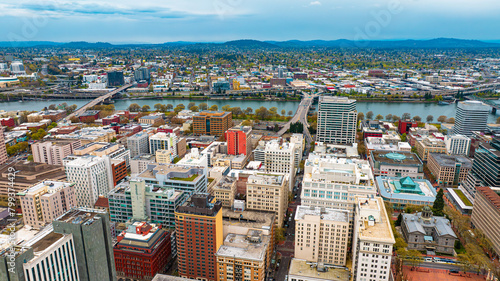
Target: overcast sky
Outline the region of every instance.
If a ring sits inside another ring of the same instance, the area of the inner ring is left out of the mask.
[[[121,43],[142,42],[157,43],[175,41],[217,42],[239,39],[278,40],[348,39],[355,40],[364,39],[375,40],[398,39],[428,39],[441,37],[488,40],[500,40],[500,1],[494,0],[311,0],[165,0],[0,0],[0,41],[80,41]]]

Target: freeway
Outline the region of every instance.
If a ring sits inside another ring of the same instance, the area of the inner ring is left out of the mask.
[[[283,127],[278,133],[280,136],[284,134],[290,128],[290,124],[295,123],[299,121],[304,125],[304,133],[306,138],[306,142],[309,143],[313,140],[311,135],[309,132],[308,128],[309,126],[307,122],[307,114],[312,103],[317,94],[310,95],[306,93],[303,93],[304,95],[295,114]]]
[[[91,101],[80,108],[71,114],[64,119],[68,120],[73,117],[80,115],[88,109],[102,102],[120,92],[132,86],[132,84],[128,84],[124,86],[123,86],[97,98]]]

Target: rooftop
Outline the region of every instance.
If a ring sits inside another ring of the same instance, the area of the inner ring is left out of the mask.
[[[37,193],[43,190],[45,190],[45,192],[43,193],[47,193],[51,194],[57,192],[62,189],[73,185],[73,183],[57,181],[46,180],[46,181],[39,182],[39,183],[27,189],[23,192],[18,195],[22,195],[31,194]]]
[[[274,212],[248,210],[240,211],[234,211],[228,208],[222,208],[222,214],[224,222],[228,222],[232,226],[238,226],[250,228],[263,229],[274,226],[275,216]]]
[[[99,219],[98,215],[107,215],[107,211],[102,211],[94,209],[89,209],[83,208],[79,208],[70,210],[56,219],[56,221],[62,221],[68,223],[87,225],[88,224],[92,224],[94,220]]]
[[[415,153],[403,151],[394,152],[382,151],[372,151],[371,154],[373,161],[381,162],[383,163],[395,165],[423,165],[423,164],[419,157]]]
[[[131,159],[133,160],[150,161],[155,161],[156,157],[154,154],[149,154],[145,153],[147,154],[141,154],[136,156]]]
[[[484,196],[488,201],[498,209],[500,209],[500,198],[499,194],[494,191],[489,187],[477,187],[476,190],[478,192]]]
[[[350,271],[346,268],[330,267],[326,267],[326,271],[318,271],[317,264],[309,262],[308,261],[294,258],[291,261],[289,270],[288,275],[293,276],[301,276],[310,278],[315,280],[320,279],[320,280],[337,281],[346,281],[350,280]]]
[[[439,166],[448,167],[455,167],[456,163],[460,163],[462,167],[470,169],[472,168],[472,162],[469,158],[462,155],[449,155],[437,153],[430,153],[428,158],[433,158],[438,164]]]
[[[215,255],[218,256],[227,257],[236,259],[240,259],[256,261],[264,261],[267,251],[268,246],[270,242],[270,236],[262,235],[262,231],[258,230],[249,230],[249,234],[245,235],[231,233],[227,235],[223,243],[220,247]]]
[[[97,114],[99,114],[100,111],[98,110],[88,110],[83,113],[78,116],[80,117],[89,116],[93,116]]]
[[[298,205],[295,216],[295,220],[303,220],[306,215],[313,216],[320,216],[322,220],[334,221],[341,222],[349,222],[349,211],[345,210],[332,209],[328,208],[312,207],[302,205]]]
[[[380,242],[395,243],[394,237],[392,232],[392,228],[389,220],[383,200],[380,196],[372,199],[360,197],[359,196],[355,198],[355,202],[359,211],[361,217],[367,215],[378,214],[378,217],[374,219],[374,224],[370,225],[368,220],[363,220],[363,224],[359,231],[359,238],[363,240],[380,241]]]
[[[415,179],[408,177],[395,177],[379,176],[375,178],[381,196],[385,199],[398,199],[420,201],[430,202],[430,203],[434,202],[437,193],[435,189],[429,181],[425,179]]]

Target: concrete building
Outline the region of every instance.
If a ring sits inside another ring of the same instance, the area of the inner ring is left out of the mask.
[[[246,209],[251,210],[270,211],[275,213],[277,218],[276,222],[278,227],[282,227],[288,205],[289,183],[289,175],[285,174],[263,174],[257,173],[249,176],[246,185]]]
[[[177,158],[177,140],[178,140],[177,136],[173,133],[164,133],[160,132],[153,135],[149,137],[149,146],[150,144],[149,150],[151,154],[155,154],[157,150],[170,150],[175,158],[176,156]]]
[[[150,164],[145,171],[137,175],[137,180],[145,180],[147,183],[156,187],[168,188],[172,188],[178,191],[184,191],[189,194],[205,192],[208,184],[208,172],[206,167],[201,167],[172,164]]]
[[[470,137],[473,131],[484,131],[487,126],[487,121],[490,110],[490,106],[487,105],[479,101],[471,100],[466,100],[458,103],[455,119],[454,129],[454,133]]]
[[[438,183],[442,186],[456,186],[465,181],[468,175],[472,168],[472,161],[465,156],[459,155],[458,154],[450,155],[431,153],[428,159],[428,169],[436,179],[437,183]]]
[[[206,155],[200,153],[198,148],[192,148],[190,153],[185,155],[184,157],[177,162],[177,164],[181,165],[194,166],[202,166],[207,168],[208,170],[208,163]]]
[[[68,181],[75,184],[74,186],[76,191],[77,205],[80,207],[86,207],[90,208],[93,207],[99,196],[102,195],[106,197],[109,192],[114,186],[112,171],[107,157],[103,157],[88,155],[77,158],[68,162],[64,165]]]
[[[409,177],[392,177],[380,176],[375,178],[378,187],[379,193],[383,200],[390,203],[394,209],[403,210],[407,204],[416,205],[432,205],[437,194],[436,190],[428,180],[424,179],[413,179]]]
[[[149,154],[142,154],[132,158],[130,161],[131,173],[132,175],[136,175],[141,173],[145,171],[147,168],[149,164],[153,164],[157,163],[155,155]]]
[[[290,174],[292,179],[295,174],[297,168],[299,168],[295,166],[296,153],[295,144],[286,142],[283,142],[279,139],[275,139],[267,142],[263,145],[259,145],[254,151],[254,157],[255,161],[259,161],[263,163],[266,171],[273,173],[281,173]]]
[[[417,141],[415,147],[417,151],[417,153],[421,160],[425,162],[428,160],[428,155],[431,153],[445,153],[447,152],[446,145],[444,141],[433,137],[428,137]]]
[[[448,155],[469,155],[470,148],[471,144],[471,138],[467,137],[463,135],[446,135],[444,140],[446,145]]]
[[[203,111],[193,116],[193,133],[196,135],[209,135],[222,136],[233,125],[232,120],[232,112],[207,111]]]
[[[340,267],[336,266],[330,266],[325,264],[319,263],[312,263],[308,261],[296,258],[292,258],[290,263],[290,267],[288,273],[288,280],[293,281],[350,281],[350,271],[345,268]]]
[[[31,146],[33,157],[34,162],[51,164],[52,165],[63,165],[63,159],[68,156],[74,153],[75,149],[81,147],[81,140],[48,140],[46,141],[33,143]]]
[[[53,220],[77,205],[76,202],[76,194],[72,183],[46,180],[35,185],[24,191],[17,194],[19,197],[21,204],[24,224],[39,229],[46,225],[51,223]]]
[[[118,235],[117,242],[114,246],[113,250],[114,254],[117,276],[120,277],[143,280],[151,280],[159,272],[163,271],[171,258],[171,234],[166,230],[154,224],[150,224],[146,222],[135,222],[128,226],[127,230]]]
[[[187,202],[177,208],[175,215],[176,221],[176,238],[178,250],[177,254],[178,258],[178,272],[181,277],[210,281],[215,281],[219,280],[219,273],[216,254],[218,250],[223,244],[223,228],[222,203],[210,195],[201,193],[203,194],[193,194]]]
[[[237,178],[225,176],[220,179],[217,182],[212,188],[211,194],[213,194],[217,200],[222,202],[222,206],[226,208],[232,208],[233,204],[236,194],[236,186]]]
[[[6,149],[4,134],[4,129],[1,125],[0,127],[0,165],[1,165],[7,162],[8,161],[8,157]]]
[[[169,164],[173,163],[175,158],[171,150],[163,149],[158,149],[155,154],[156,158],[156,163],[165,164]]]
[[[160,115],[152,114],[154,115],[143,116],[138,119],[138,123],[143,124],[145,124],[153,126],[158,126],[165,122],[163,122],[163,117]]]
[[[500,257],[500,195],[499,197],[500,189],[487,187],[478,187],[477,190],[471,218],[471,222],[474,227],[481,230],[487,238],[491,241],[491,245],[496,255]]]
[[[374,176],[403,177],[409,177],[417,179],[421,179],[424,178],[423,168],[423,164],[419,157],[415,153],[398,151],[399,152],[377,151],[371,151],[369,159],[372,168]]]
[[[112,235],[111,234],[109,216],[106,211],[102,211],[93,209],[78,208],[67,212],[55,220],[53,223],[54,232],[62,234],[71,234],[73,238],[74,251],[71,255],[75,257],[78,265],[79,280],[83,281],[102,280],[116,280],[115,263],[113,253]]]
[[[404,238],[408,245],[407,249],[413,249],[421,251],[427,251],[435,253],[454,254],[454,247],[457,237],[450,225],[449,219],[442,217],[433,216],[431,208],[429,206],[425,206],[422,212],[414,214],[403,214],[401,229]]]
[[[171,189],[156,187],[146,184],[144,180],[134,180],[127,184],[125,183],[118,186],[109,192],[109,212],[111,221],[124,223],[131,219],[136,220],[150,220],[151,222],[160,224],[168,228],[173,228],[175,225],[175,209],[187,200],[188,194],[184,192]]]
[[[374,178],[369,164],[366,160],[320,157],[312,155],[305,162],[301,194],[301,201],[302,205],[345,210],[349,211],[349,220],[350,224],[349,231],[349,238],[352,234],[354,215],[354,200],[356,196],[362,196],[372,198],[376,196],[377,192],[377,188],[374,182]]]
[[[348,252],[347,246],[349,242],[348,234],[349,230],[349,216],[348,211],[325,208],[298,205],[296,210],[295,217],[295,248],[294,257],[312,262],[341,266],[345,266]]]
[[[317,141],[326,143],[349,144],[356,142],[355,141],[357,121],[356,100],[345,98],[326,96],[321,96],[319,101],[318,112]]]
[[[352,253],[352,260],[354,280],[357,281],[371,280],[376,281],[385,281],[390,280],[390,270],[393,246],[395,243],[391,225],[382,198],[378,197],[372,198],[360,197],[356,197],[355,202],[355,226],[353,238]]]
[[[228,155],[239,155],[241,154],[249,156],[252,150],[251,139],[252,126],[237,126],[227,130],[225,133],[228,149]]]
[[[130,151],[130,157],[136,157],[136,156],[144,154],[149,153],[149,136],[148,134],[144,132],[140,132],[127,138],[127,147]]]

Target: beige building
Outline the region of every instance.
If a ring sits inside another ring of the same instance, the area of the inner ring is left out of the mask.
[[[52,222],[56,218],[72,208],[76,206],[76,194],[72,183],[67,182],[53,181],[46,180],[39,183],[17,194],[20,198],[24,224],[38,229]]]
[[[223,207],[227,208],[231,208],[236,194],[236,184],[237,180],[236,178],[227,176],[222,178],[214,185],[212,190],[214,195],[217,200],[222,202]]]
[[[156,162],[159,163],[168,164],[172,163],[172,159],[173,155],[171,150],[163,149],[159,149],[161,150],[157,150],[155,154],[156,158]]]
[[[295,217],[295,250],[294,257],[312,262],[321,262],[325,264],[329,264],[343,266],[346,264],[349,225],[349,211],[305,206],[297,206]]]
[[[428,157],[428,167],[430,172],[435,176],[436,180],[440,185],[445,186],[455,186],[462,182],[466,180],[467,176],[472,168],[472,161],[468,158],[462,155],[448,155],[440,153],[430,153]]]
[[[102,127],[87,127],[74,132],[67,134],[62,134],[54,136],[58,139],[77,140],[81,140],[82,145],[84,145],[93,142],[109,142],[116,137],[116,131],[112,129],[106,129]]]
[[[363,197],[355,197],[355,224],[352,249],[352,260],[354,280],[357,281],[369,280],[378,281],[385,281],[389,280],[393,246],[395,242],[389,218],[382,197],[371,198]]]
[[[276,213],[278,227],[282,227],[284,218],[288,204],[288,196],[289,192],[288,187],[289,175],[285,174],[273,174],[267,173],[265,174],[254,174],[249,176],[247,182],[247,195],[246,208],[250,210],[272,211]]]
[[[350,271],[349,271],[342,267],[334,266],[330,266],[326,264],[319,263],[315,264],[305,260],[293,258],[290,263],[290,268],[288,272],[288,280],[291,281],[349,281],[350,279]]]
[[[33,157],[34,162],[51,164],[52,165],[63,165],[63,159],[68,156],[74,153],[77,148],[81,147],[81,141],[77,139],[78,140],[50,140],[42,142],[33,143],[31,146]]]
[[[492,247],[496,254],[496,255],[500,255],[500,195],[499,197],[500,190],[499,188],[481,187],[476,188],[476,194],[474,202],[471,220],[472,224],[477,228],[480,229],[491,242]]]
[[[422,140],[418,140],[416,143],[415,148],[416,146],[418,156],[420,157],[422,161],[426,162],[428,159],[428,155],[431,153],[446,153],[447,151],[445,142],[443,140],[432,137],[429,137]]]
[[[6,163],[8,159],[8,157],[6,149],[4,134],[4,130],[2,126],[0,126],[0,165]]]
[[[144,116],[138,119],[138,123],[142,124],[146,124],[154,126],[157,125],[161,125],[162,122],[163,124],[163,119],[161,115],[150,115],[148,116]]]

